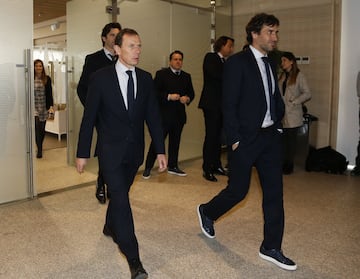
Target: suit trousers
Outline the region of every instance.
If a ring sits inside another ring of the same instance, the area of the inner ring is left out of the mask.
[[[204,214],[213,220],[216,220],[227,212],[246,197],[249,189],[252,172],[252,166],[256,167],[263,193],[263,198],[262,202],[264,222],[264,236],[263,245],[268,249],[281,249],[284,226],[283,192],[282,169],[282,147],[281,134],[275,128],[260,131],[254,141],[248,144],[240,144],[236,150],[232,152],[229,163],[231,170],[229,174],[228,186],[204,206]]]
[[[181,136],[184,125],[184,123],[164,123],[163,126],[164,140],[169,135],[168,146],[168,167],[173,168],[178,167],[178,158]],[[151,142],[147,156],[145,166],[146,169],[150,169],[153,168],[157,155],[156,151],[154,147],[153,142]]]
[[[115,235],[114,240],[118,245],[120,250],[128,260],[137,259],[139,258],[139,252],[137,239],[135,233],[133,218],[132,212],[129,199],[129,191],[138,169],[138,166],[127,164],[119,164],[119,166],[110,171],[103,171],[103,175],[107,185],[108,192],[110,196],[109,202],[106,214],[106,219],[105,224],[113,233]]]
[[[205,122],[205,139],[203,145],[203,165],[202,167],[205,172],[211,172],[215,169],[222,166],[221,161],[221,146],[222,120],[223,122],[222,113],[220,110],[213,110],[203,109],[204,116]]]
[[[296,150],[296,145],[297,137],[298,127],[294,128],[284,128],[283,131],[283,158],[283,167],[293,169],[294,165],[294,161]]]
[[[35,116],[35,139],[37,147],[38,152],[42,152],[44,137],[45,139],[45,131],[46,121],[40,121],[38,116]]]

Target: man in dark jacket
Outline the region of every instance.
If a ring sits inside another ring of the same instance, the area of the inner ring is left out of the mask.
[[[106,66],[113,64],[115,60],[114,43],[116,35],[121,31],[121,25],[118,23],[108,23],[103,28],[101,36],[101,40],[103,45],[102,49],[86,56],[82,74],[79,81],[77,89],[78,96],[83,106],[85,106],[87,94],[88,86],[90,79],[91,75],[98,70]],[[96,189],[96,197],[100,203],[106,203],[105,187],[105,183],[102,174],[101,170],[99,167]]]
[[[292,260],[284,256],[282,249],[282,243],[284,228],[283,188],[282,167],[282,128],[281,121],[283,117],[285,108],[278,86],[274,63],[269,63],[268,52],[272,51],[276,46],[278,38],[279,21],[275,16],[262,13],[256,15],[251,19],[246,27],[247,38],[250,48],[231,56],[225,64],[224,70],[223,99],[224,124],[228,146],[231,153],[229,164],[230,169],[228,184],[221,192],[208,202],[199,206],[197,211],[202,232],[209,238],[215,238],[214,222],[226,213],[245,198],[249,190],[253,166],[257,170],[263,194],[262,209],[263,207],[264,225],[263,240],[260,246],[259,256],[263,259],[273,263],[286,270],[296,270],[297,266]]]
[[[137,67],[141,51],[141,41],[137,31],[130,29],[123,29],[116,37],[114,49],[118,55],[118,60],[115,64],[101,69],[94,74],[90,82],[84,113],[79,134],[76,163],[77,171],[83,173],[87,160],[90,156],[93,130],[96,125],[98,133],[97,145],[99,162],[110,196],[103,233],[112,238],[126,258],[129,265],[132,279],[143,279],[148,278],[147,273],[143,267],[140,259],[138,243],[135,233],[134,222],[129,197],[129,191],[139,167],[143,163],[144,153],[144,121],[148,126],[155,148],[159,165],[159,171],[164,171],[166,167],[165,152],[160,114],[155,96],[151,74]]]
[[[157,71],[154,80],[156,90],[162,116],[162,124],[165,138],[169,135],[168,150],[168,173],[180,176],[186,176],[185,172],[178,167],[178,157],[181,135],[183,127],[186,122],[186,114],[185,107],[190,104],[194,97],[194,91],[191,78],[191,75],[182,70],[183,60],[183,52],[176,50],[169,55],[169,67]],[[153,143],[151,143],[147,156],[143,178],[146,179],[150,178],[152,168],[156,158]]]
[[[222,100],[223,65],[227,57],[233,53],[234,39],[226,36],[220,36],[214,44],[214,52],[206,53],[203,63],[203,87],[200,99],[199,106],[203,111],[205,122],[205,137],[203,147],[203,177],[210,181],[216,182],[217,180],[214,174],[227,175],[221,164],[221,139],[223,123],[223,114],[221,106]]]

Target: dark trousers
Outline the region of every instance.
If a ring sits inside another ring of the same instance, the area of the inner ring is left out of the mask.
[[[42,148],[45,135],[45,129],[46,121],[40,121],[38,116],[35,116],[35,139],[37,147],[38,152],[42,153]]]
[[[215,110],[211,110],[203,109],[204,116],[205,122],[205,139],[203,145],[203,163],[202,167],[205,172],[211,172],[215,169],[222,167],[221,160],[221,147],[222,125],[222,115],[221,111]]]
[[[263,193],[263,201],[262,201],[264,221],[264,236],[263,245],[268,249],[281,249],[284,226],[283,192],[282,169],[282,147],[281,134],[275,129],[269,129],[271,130],[261,131],[252,143],[243,145],[240,143],[239,147],[231,154],[229,163],[231,170],[229,174],[228,186],[204,206],[204,214],[210,218],[216,220],[227,212],[246,197],[249,189],[252,171],[252,166],[256,167]]]
[[[294,128],[284,128],[283,131],[283,168],[285,168],[289,170],[293,170],[294,166],[294,160],[296,152],[297,138],[298,127]]]
[[[163,123],[164,140],[169,135],[168,146],[168,167],[173,168],[178,167],[178,158],[181,136],[184,124],[182,123]],[[151,142],[147,156],[145,166],[146,169],[151,169],[154,165],[157,155],[156,151],[154,147],[153,142]]]
[[[102,172],[100,168],[100,163],[98,159],[98,167],[99,165],[98,174],[97,183],[97,187],[103,187],[105,184],[104,178]]]
[[[129,198],[129,191],[139,167],[127,164],[118,164],[120,165],[113,170],[109,171],[103,171],[103,175],[107,185],[108,192],[110,196],[109,202],[106,214],[106,225],[115,235],[114,240],[118,245],[120,250],[128,260],[137,259],[139,258],[139,252],[137,239],[135,233],[133,218]]]

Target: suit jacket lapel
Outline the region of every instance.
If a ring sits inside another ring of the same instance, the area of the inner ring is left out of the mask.
[[[120,102],[120,106],[121,110],[119,111],[125,111],[127,114],[127,111],[125,103],[121,90],[120,85],[115,67],[115,62],[113,66],[112,65],[111,77],[111,81],[114,85],[114,92],[115,92],[114,96],[118,101],[116,102]]]
[[[142,95],[144,91],[143,88],[143,82],[140,82],[141,78],[141,75],[137,68],[135,67],[136,80],[137,86],[137,90],[135,99],[134,108],[134,112],[136,112],[136,109],[138,105],[140,98],[142,98]]]
[[[262,95],[264,98],[264,99],[266,103],[265,90],[261,74],[261,72],[256,59],[254,55],[250,49],[249,50],[245,50],[247,51],[249,55],[249,58],[251,61],[252,62],[248,64],[252,66],[250,67],[254,67],[254,71],[256,74],[257,82],[254,84],[259,84],[260,88],[261,88],[263,93]]]

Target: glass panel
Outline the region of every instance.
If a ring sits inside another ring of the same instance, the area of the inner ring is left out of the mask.
[[[2,182],[0,185],[0,203],[24,198],[28,196],[27,184],[28,185],[27,157],[26,140],[27,142],[26,125],[26,121],[27,115],[26,111],[25,84],[25,73],[23,65],[16,65],[12,63],[0,64],[0,129],[2,132],[0,139],[0,169]]]
[[[29,189],[32,175],[29,162],[31,139],[28,137],[31,133],[31,129],[26,130],[30,125],[27,109],[27,99],[26,90],[32,87],[25,82],[25,74],[32,76],[31,65],[25,65],[24,49],[30,49],[32,41],[32,17],[33,1],[2,1],[0,13],[0,17],[2,22],[0,26],[0,36],[7,39],[1,43],[0,62],[0,128],[1,132],[0,141],[0,175],[1,179],[0,188],[0,203],[3,203],[26,198],[32,195]],[[16,20],[13,19],[16,13]]]

